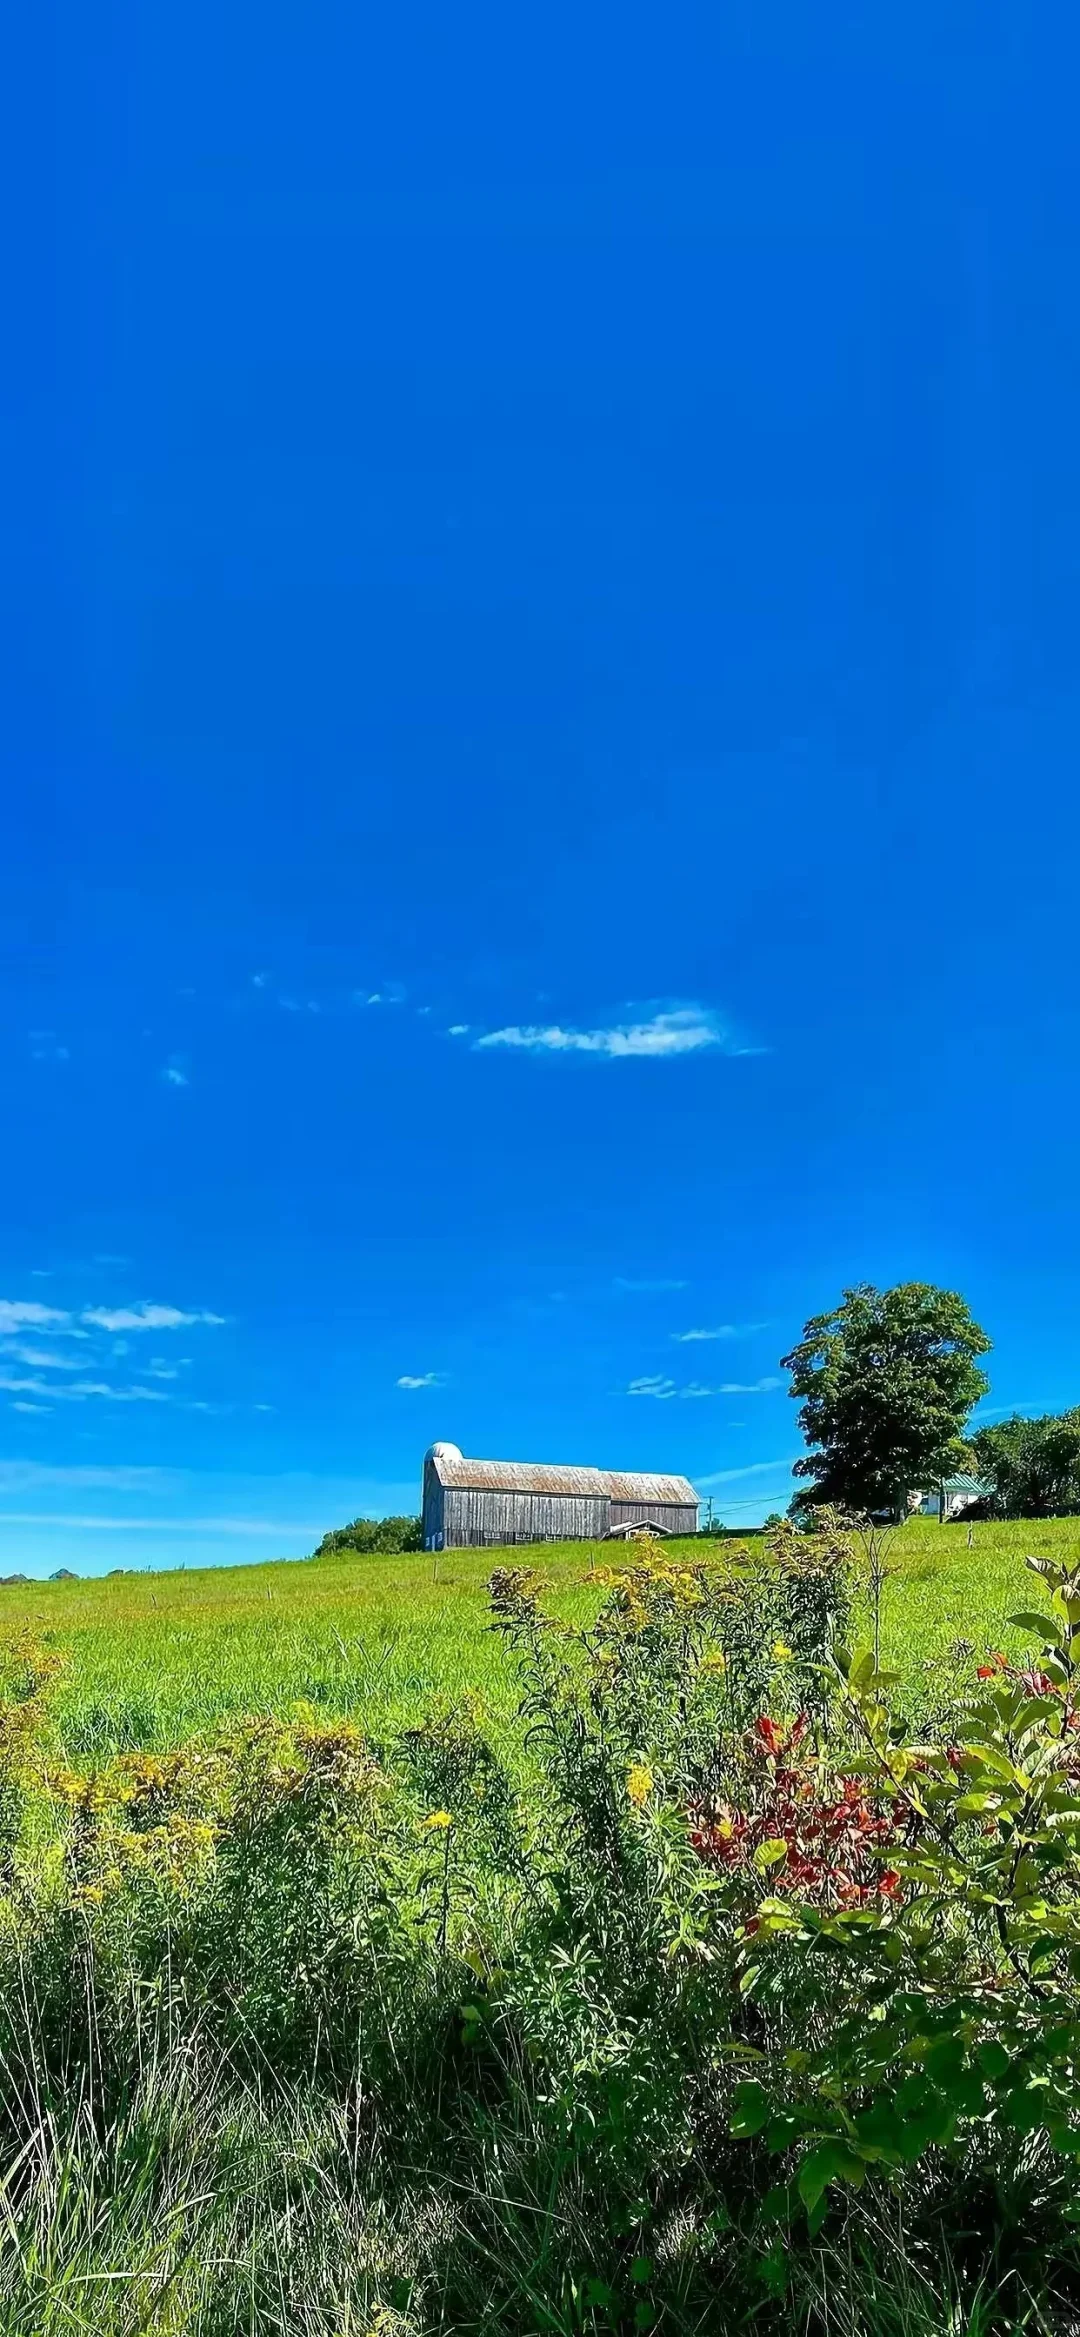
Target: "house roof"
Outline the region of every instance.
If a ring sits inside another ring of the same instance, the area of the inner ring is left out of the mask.
[[[446,1488],[603,1497],[619,1502],[639,1502],[670,1506],[698,1506],[698,1497],[686,1477],[632,1472],[611,1472],[592,1468],[467,1459],[454,1446],[439,1444],[432,1447],[428,1455],[440,1483]]]
[[[993,1489],[990,1484],[968,1473],[961,1472],[945,1480],[944,1487],[946,1494],[962,1493],[975,1497],[988,1497]]]

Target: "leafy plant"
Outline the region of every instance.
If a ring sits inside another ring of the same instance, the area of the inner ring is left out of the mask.
[[[820,1891],[765,1898],[747,1927],[743,1996],[769,2013],[773,2031],[759,2071],[739,2088],[735,2130],[762,2134],[772,2149],[798,2152],[797,2192],[815,2219],[837,2179],[860,2187],[872,2167],[903,2168],[978,2131],[984,2150],[997,2133],[1006,2164],[1011,2138],[1033,2135],[1080,2164],[1078,1979],[1080,1974],[1080,1569],[1036,1558],[1029,1562],[1049,1593],[1046,1609],[1019,1613],[1011,1621],[1034,1636],[1040,1651],[1029,1665],[1017,1666],[998,1653],[984,1663],[949,1742],[917,1741],[889,1711],[890,1676],[877,1670],[870,1652],[851,1663],[840,1653],[840,1708],[849,1732],[848,1768],[864,1801],[868,1854],[884,1863],[876,1889],[860,1889],[853,1903],[823,1903]],[[794,1969],[803,1979],[797,2044],[784,2017],[784,1982]]]

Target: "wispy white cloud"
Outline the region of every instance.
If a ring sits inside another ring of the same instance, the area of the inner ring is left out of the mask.
[[[725,1324],[710,1328],[694,1328],[671,1334],[672,1339],[678,1343],[693,1343],[729,1340],[749,1336],[765,1328],[763,1322],[742,1324]]]
[[[643,1375],[631,1381],[625,1392],[628,1396],[646,1396],[659,1400],[712,1398],[737,1393],[744,1394],[769,1392],[781,1385],[778,1380],[771,1378],[762,1379],[754,1383],[722,1383],[715,1385],[707,1385],[695,1381],[679,1386],[666,1374]]]
[[[455,1037],[466,1036],[471,1026],[466,1023],[457,1023],[448,1027],[448,1035]]]
[[[422,1375],[402,1375],[397,1379],[396,1384],[398,1388],[409,1391],[415,1391],[439,1386],[445,1383],[445,1375],[437,1372],[429,1372]]]
[[[35,1493],[40,1490],[107,1491],[119,1494],[151,1492],[173,1482],[172,1472],[152,1467],[128,1466],[105,1466],[94,1464],[57,1464],[0,1459],[0,1494],[6,1496]]]
[[[44,1370],[78,1371],[85,1368],[87,1358],[76,1350],[63,1354],[50,1350],[22,1344],[4,1342],[4,1351],[15,1360],[32,1369]]]
[[[987,1406],[981,1403],[975,1407],[972,1417],[976,1422],[988,1423],[993,1420],[1008,1418],[1018,1414],[1031,1413],[1041,1416],[1055,1412],[1060,1406],[1061,1398],[1053,1402],[1044,1399],[1017,1401],[1006,1405]]]
[[[166,1402],[170,1400],[164,1391],[135,1384],[123,1389],[107,1382],[87,1380],[49,1384],[35,1377],[26,1378],[0,1371],[0,1391],[47,1400],[51,1403],[57,1401],[74,1402],[101,1399],[117,1402]]]
[[[226,1319],[208,1310],[186,1311],[174,1306],[151,1304],[140,1304],[130,1307],[84,1309],[81,1319],[84,1323],[109,1332],[123,1332],[149,1330],[169,1330],[199,1325],[222,1326]]]
[[[577,1053],[606,1058],[671,1058],[713,1049],[736,1056],[753,1051],[740,1044],[729,1026],[714,1009],[689,1005],[654,1012],[648,1017],[585,1029],[558,1025],[511,1025],[481,1034],[474,1043],[476,1049],[509,1048],[538,1053]]]
[[[52,1307],[33,1301],[0,1300],[0,1335],[10,1334],[26,1328],[41,1328],[49,1326],[55,1329],[70,1326],[70,1311]]]
[[[718,1471],[696,1478],[697,1487],[710,1489],[723,1484],[737,1481],[751,1476],[766,1475],[776,1476],[785,1471],[790,1471],[797,1456],[783,1456],[778,1459]]]
[[[10,1408],[14,1411],[25,1414],[48,1415],[53,1407],[49,1405],[22,1399],[14,1399]]]
[[[622,1294],[652,1294],[674,1292],[688,1287],[685,1280],[668,1278],[640,1279],[617,1276],[613,1280],[613,1289]]]
[[[391,981],[372,991],[355,991],[353,995],[354,1003],[367,1006],[386,1005],[398,1005],[406,1002],[407,994],[405,986],[398,981]]]
[[[187,1075],[177,1063],[170,1063],[163,1067],[160,1075],[163,1082],[177,1088],[187,1088],[190,1083]]]

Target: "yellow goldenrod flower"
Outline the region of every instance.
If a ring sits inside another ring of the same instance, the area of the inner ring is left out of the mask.
[[[774,1659],[778,1661],[785,1661],[791,1659],[793,1651],[782,1639],[778,1639],[773,1645],[772,1654]]]
[[[627,1774],[627,1790],[630,1801],[638,1809],[643,1808],[654,1788],[654,1777],[650,1769],[642,1763],[634,1763]]]
[[[443,1808],[429,1814],[424,1822],[427,1830],[447,1830],[453,1823],[452,1814]]]

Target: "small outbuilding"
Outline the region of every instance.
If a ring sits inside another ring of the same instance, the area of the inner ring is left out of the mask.
[[[422,1505],[424,1547],[434,1550],[468,1547],[492,1547],[549,1540],[602,1540],[649,1530],[661,1536],[696,1534],[698,1521],[698,1497],[685,1477],[603,1471],[598,1469],[466,1459],[456,1445],[439,1442],[431,1446],[424,1461]]]
[[[916,1514],[935,1518],[944,1523],[955,1521],[983,1501],[989,1499],[993,1489],[988,1483],[968,1473],[959,1473],[916,1497]]]

